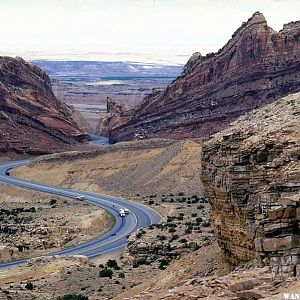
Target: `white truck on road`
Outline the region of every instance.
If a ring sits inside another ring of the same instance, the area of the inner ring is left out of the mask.
[[[119,214],[121,217],[125,217],[125,213],[124,209],[120,208],[122,209],[119,209]]]

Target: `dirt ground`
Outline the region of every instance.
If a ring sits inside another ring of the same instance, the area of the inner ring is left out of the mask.
[[[101,209],[78,201],[28,190],[7,185],[0,184],[0,262],[5,262],[15,259],[31,257],[37,256],[82,243],[102,234],[111,228],[113,221],[113,217]]]

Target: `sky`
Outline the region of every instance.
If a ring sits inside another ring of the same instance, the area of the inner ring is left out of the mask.
[[[118,60],[156,62],[167,64],[185,63],[192,53],[198,51],[203,55],[211,52],[215,52],[225,44],[236,29],[256,11],[262,12],[273,29],[280,30],[285,22],[300,20],[300,0],[0,0],[0,55],[22,56],[27,59],[45,58],[50,59],[100,60],[113,61]]]

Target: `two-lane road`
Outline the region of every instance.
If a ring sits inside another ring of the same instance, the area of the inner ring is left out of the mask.
[[[128,236],[132,233],[140,228],[148,226],[152,224],[158,223],[160,219],[160,215],[152,209],[144,205],[123,199],[95,193],[76,190],[36,183],[19,179],[15,177],[9,176],[9,170],[16,167],[28,164],[30,160],[25,160],[21,161],[13,161],[0,164],[0,182],[38,191],[73,199],[74,199],[78,196],[84,195],[84,202],[101,207],[113,215],[115,219],[115,223],[112,229],[104,234],[93,240],[75,247],[70,248],[56,252],[49,253],[48,255],[59,255],[63,256],[70,255],[84,255],[90,258],[113,252],[126,246]],[[0,265],[0,269],[8,268],[14,266],[24,263],[27,260],[20,260]],[[126,208],[131,212],[124,217],[120,217],[118,212],[119,208]]]

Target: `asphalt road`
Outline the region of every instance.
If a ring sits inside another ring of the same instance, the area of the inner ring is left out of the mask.
[[[111,253],[126,246],[128,236],[139,229],[159,222],[160,218],[159,214],[150,208],[141,204],[123,199],[95,193],[63,188],[56,186],[50,186],[33,182],[22,180],[15,177],[9,176],[9,170],[16,167],[30,163],[30,160],[12,161],[0,164],[0,182],[17,186],[37,191],[43,192],[68,198],[73,199],[83,194],[85,203],[101,207],[113,215],[115,219],[115,223],[112,229],[108,232],[89,242],[70,248],[56,252],[49,253],[48,256],[57,255],[63,256],[70,255],[84,255],[90,258],[96,257],[104,254]],[[4,269],[24,263],[25,259],[2,264],[0,265],[0,269]],[[118,213],[118,208],[128,208],[131,213],[121,218]]]

